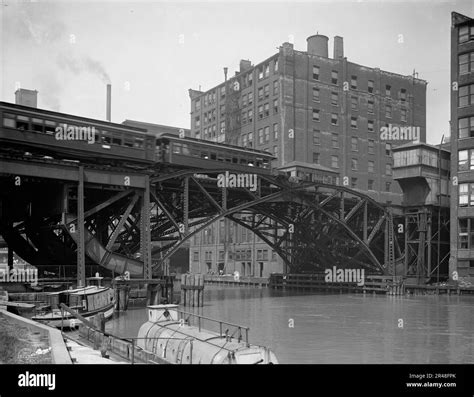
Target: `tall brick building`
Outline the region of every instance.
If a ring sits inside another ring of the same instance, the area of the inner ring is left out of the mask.
[[[343,38],[336,36],[334,40],[334,55],[330,59],[328,55],[328,37],[318,34],[307,38],[307,51],[297,51],[291,43],[283,43],[278,52],[257,65],[253,65],[247,60],[240,61],[240,70],[228,78],[226,69],[224,82],[206,91],[189,90],[191,102],[191,135],[196,138],[219,141],[269,151],[277,157],[275,165],[296,176],[311,180],[332,173],[336,175],[336,182],[367,193],[376,200],[383,203],[401,204],[401,189],[392,179],[392,146],[415,140],[426,142],[426,82],[413,76],[405,76],[351,63],[344,57]]]
[[[456,271],[459,277],[474,277],[474,271],[474,19],[452,12],[451,39],[451,179],[453,187],[451,191],[451,212],[450,216],[451,240],[450,274]]]

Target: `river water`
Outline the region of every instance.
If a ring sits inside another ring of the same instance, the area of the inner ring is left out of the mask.
[[[267,288],[246,288],[205,285],[204,307],[193,311],[205,316],[250,327],[249,343],[269,346],[275,352],[280,363],[348,364],[353,363],[390,363],[421,364],[474,363],[474,296],[448,296],[444,295],[408,296],[401,297],[380,295],[344,294],[306,294],[271,290]],[[123,337],[136,337],[140,326],[146,321],[145,307],[134,307],[107,323],[107,330]]]

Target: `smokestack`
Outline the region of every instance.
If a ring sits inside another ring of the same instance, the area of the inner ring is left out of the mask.
[[[334,39],[334,54],[333,58],[336,59],[340,59],[344,57],[343,42],[343,38],[339,36],[335,36]]]
[[[227,81],[227,77],[228,69],[227,67],[224,67],[224,71],[225,81]]]
[[[111,122],[111,84],[107,84],[107,88],[106,107],[106,118],[108,122]]]

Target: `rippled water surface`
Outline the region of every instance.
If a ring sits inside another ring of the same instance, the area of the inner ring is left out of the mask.
[[[281,363],[474,363],[474,296],[421,296],[399,297],[381,295],[343,294],[332,294],[306,295],[276,291],[265,288],[247,288],[206,286],[205,295],[205,306],[195,311],[209,317],[240,324],[250,327],[250,343],[271,346]],[[145,311],[142,307],[130,309],[119,317],[107,323],[107,330],[122,336],[137,336],[140,325],[147,320]]]

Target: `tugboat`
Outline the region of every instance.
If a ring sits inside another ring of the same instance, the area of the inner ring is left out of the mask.
[[[64,290],[46,294],[47,301],[46,306],[41,309],[32,319],[50,326],[60,328],[75,328],[82,322],[72,315],[60,309],[60,304],[63,303],[72,309],[77,311],[80,315],[86,318],[100,313],[104,313],[105,320],[111,318],[114,312],[115,303],[113,290],[108,287],[102,287],[101,284],[102,277],[97,276],[88,278],[89,286],[80,288]]]
[[[213,319],[198,315],[178,310],[178,305],[170,304],[157,305],[147,306],[148,316],[148,321],[141,326],[138,333],[137,346],[146,352],[151,353],[171,364],[278,364],[277,358],[274,353],[267,347],[248,344],[248,328],[243,326]],[[220,332],[215,332],[201,328],[204,322],[213,324]],[[189,324],[193,317],[194,325]]]

